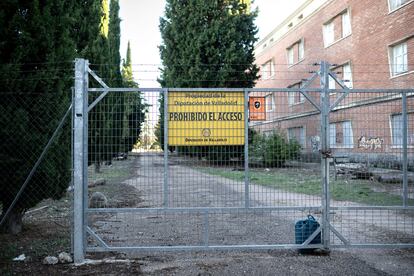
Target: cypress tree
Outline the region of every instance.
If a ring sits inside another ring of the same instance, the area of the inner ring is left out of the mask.
[[[124,151],[127,152],[132,150],[133,146],[137,141],[140,136],[142,123],[143,123],[145,118],[145,114],[147,111],[147,106],[148,105],[144,104],[142,96],[140,92],[133,92],[125,94],[125,110],[123,120],[123,133],[122,135],[123,139]],[[138,84],[133,80],[132,63],[130,43],[128,40],[126,56],[125,60],[123,62],[122,71],[122,75],[124,87],[137,88]]]
[[[113,147],[113,137],[112,133],[113,129],[113,103],[114,97],[113,93],[108,93],[89,113],[88,144],[89,158],[88,162],[95,165],[95,170],[99,173],[102,162],[106,161],[110,162],[115,153]],[[111,86],[111,81],[110,50],[108,38],[109,33],[109,9],[107,0],[95,0],[90,7],[96,11],[95,18],[93,18],[91,27],[95,32],[90,46],[85,56],[90,61],[92,70],[109,86]],[[100,95],[98,93],[89,95],[89,102],[93,101]],[[95,87],[101,86],[96,81],[92,80],[89,85]]]
[[[0,41],[0,141],[0,170],[2,174],[0,181],[0,201],[3,213],[7,210],[68,107],[71,99],[70,88],[73,84],[73,62],[76,52],[76,43],[72,35],[73,19],[67,11],[76,9],[73,1],[63,1],[51,0],[38,2],[38,0],[20,2],[5,0],[0,3],[0,22],[2,26]],[[63,195],[70,181],[70,126],[66,125],[57,140],[50,148],[43,161],[34,174],[7,220],[3,230],[16,233],[21,229],[21,221],[24,211],[46,198],[58,198]]]
[[[214,0],[210,1],[196,0],[183,1],[177,0],[167,0],[165,11],[165,16],[160,19],[160,29],[163,42],[159,49],[163,65],[160,83],[163,87],[222,87],[226,88],[253,87],[255,82],[258,78],[258,69],[254,63],[254,44],[257,40],[257,29],[254,23],[257,11],[249,12],[249,1],[231,0]],[[157,140],[163,146],[163,106],[164,99],[160,97],[160,111],[159,128]],[[223,149],[210,147],[204,150],[221,150]],[[238,152],[238,149],[229,149],[230,152]]]

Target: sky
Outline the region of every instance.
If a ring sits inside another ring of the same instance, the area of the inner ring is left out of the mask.
[[[121,56],[125,57],[128,40],[131,44],[132,60],[134,77],[141,88],[152,88],[159,87],[159,83],[156,80],[159,75],[159,68],[161,64],[158,47],[161,43],[161,38],[159,30],[159,18],[164,14],[165,0],[120,0],[121,34]],[[252,8],[258,7],[259,14],[255,22],[259,30],[258,36],[260,40],[269,33],[293,11],[307,0],[255,0]]]

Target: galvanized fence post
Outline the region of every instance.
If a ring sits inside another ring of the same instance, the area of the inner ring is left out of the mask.
[[[402,130],[403,136],[402,140],[403,144],[403,206],[406,207],[408,203],[408,177],[407,173],[408,167],[408,155],[407,157],[408,151],[408,126],[407,105],[407,97],[406,92],[402,92],[402,117],[403,123]]]
[[[330,242],[330,229],[329,222],[330,202],[329,179],[330,143],[329,118],[330,107],[329,90],[329,64],[325,61],[321,61],[320,70],[321,100],[321,162],[322,184],[322,229],[323,245],[326,250],[329,250]]]
[[[249,163],[248,165],[249,159],[249,145],[248,138],[249,130],[248,132],[249,124],[248,104],[249,98],[248,93],[249,93],[248,89],[244,89],[244,137],[245,135],[244,144],[244,170],[245,176],[244,174],[245,195],[245,208],[248,208],[250,205],[250,201],[249,180]]]
[[[168,155],[168,89],[163,89],[164,105],[163,107],[164,111],[164,171],[163,192],[163,207],[167,208],[169,205],[169,185],[168,180],[169,176]]]
[[[75,59],[75,92],[74,96],[73,121],[74,124],[73,129],[73,170],[74,198],[74,238],[74,263],[82,263],[84,260],[86,235],[85,228],[85,199],[85,185],[87,185],[87,117],[88,100],[87,85],[87,70],[88,64],[87,60],[81,59]]]

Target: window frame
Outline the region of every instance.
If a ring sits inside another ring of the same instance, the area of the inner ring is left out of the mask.
[[[330,138],[329,143],[330,148],[337,148],[352,149],[355,147],[353,129],[351,120],[344,120],[342,121],[334,122],[330,122],[329,125],[329,134]],[[342,128],[343,138],[343,143],[341,144],[337,144],[336,141],[337,131],[337,127],[335,127],[339,124],[340,124]],[[350,128],[343,128],[345,123],[349,123]],[[349,131],[351,135],[345,135],[345,129]],[[347,143],[346,139],[351,139],[351,143]]]
[[[276,110],[276,106],[275,101],[274,93],[269,93],[271,94],[267,94],[265,97],[266,113],[270,112],[274,112]],[[271,100],[270,107],[268,104],[268,98],[272,99]]]
[[[389,53],[390,73],[391,77],[396,77],[405,74],[409,72],[408,67],[408,42],[407,44],[408,39],[405,39],[393,44],[389,46]],[[397,64],[395,58],[395,48],[399,46],[403,46],[404,49],[405,47],[405,54],[403,52],[403,59],[405,57],[403,65],[405,70],[397,72],[396,71]]]
[[[324,45],[325,49],[348,37],[353,34],[352,33],[352,25],[351,14],[351,10],[348,6],[347,8],[343,10],[331,18],[323,24],[322,31]],[[339,38],[335,40],[335,25],[334,20],[339,17],[341,17],[341,31],[339,35],[338,33]],[[348,21],[349,33],[344,34],[344,15],[347,14]],[[327,37],[326,35],[328,29],[330,34],[332,31],[332,41],[327,41]],[[333,27],[328,28],[328,26],[332,26]]]
[[[390,114],[389,118],[390,126],[390,131],[391,147],[394,148],[403,148],[403,140],[402,142],[403,136],[402,131],[403,127],[402,116],[402,113],[392,113],[394,114]],[[396,131],[395,131],[393,118],[398,117],[396,116],[401,116],[401,127],[396,129],[402,132],[401,133],[399,139],[401,139],[401,143],[400,144],[396,144],[394,139]],[[410,120],[409,122],[408,120],[407,139],[407,148],[414,148],[414,142],[414,138],[412,138],[411,138],[413,142],[410,145],[410,135],[412,136],[414,137],[414,128],[411,132],[413,132],[410,134]],[[407,119],[409,120],[410,115],[411,115],[413,120],[414,120],[414,112],[407,112]]]
[[[341,38],[344,38],[352,34],[352,30],[351,17],[349,10],[350,9],[347,9],[341,14],[342,34]],[[345,29],[349,30],[347,31],[349,32],[345,33]],[[347,20],[344,20],[344,18],[347,18]],[[343,23],[346,22],[347,24]],[[346,29],[345,27],[346,25]]]
[[[287,59],[287,63],[288,67],[291,67],[301,62],[305,59],[305,55],[304,38],[301,38],[293,43],[288,47],[286,49]],[[295,60],[295,52],[297,53],[297,60]],[[296,52],[295,50],[297,44],[297,47]]]
[[[275,77],[275,68],[273,58],[266,61],[266,62],[261,65],[262,72],[262,79],[266,80],[271,79]],[[267,74],[264,76],[263,72]]]
[[[288,106],[292,106],[300,104],[303,104],[306,100],[306,98],[302,93],[298,92],[288,92]],[[302,86],[302,82],[298,82],[291,85],[287,87],[290,88],[297,88],[294,86],[299,86],[297,87],[299,90]],[[299,93],[299,101],[295,101],[297,93],[298,95]],[[293,98],[293,102],[291,102],[290,98]]]
[[[394,12],[400,9],[413,2],[414,2],[414,0],[408,0],[407,2],[403,3],[400,4],[393,8],[392,7],[391,2],[394,0],[388,0],[387,3],[388,1],[388,6],[389,14]]]
[[[342,74],[342,79],[344,82],[344,83],[349,89],[353,89],[353,73],[351,60],[346,62],[332,68],[331,67],[331,71],[338,70],[336,69],[341,68]],[[336,89],[336,81],[330,75],[329,77],[329,81],[328,85],[329,89]],[[345,67],[348,66],[349,66],[350,79],[346,82],[343,80],[347,80],[345,77]],[[331,92],[331,94],[335,94],[335,92]],[[335,85],[332,87],[333,83]]]
[[[287,138],[288,136],[288,141],[290,142],[292,138],[291,137],[291,131],[296,129],[300,129],[300,134],[304,137],[298,137],[300,138],[299,140],[295,139],[299,144],[302,148],[302,149],[306,149],[306,127],[302,125],[302,126],[289,127],[287,130],[288,132]]]

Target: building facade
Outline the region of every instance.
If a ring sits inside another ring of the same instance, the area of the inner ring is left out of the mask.
[[[414,89],[414,0],[308,0],[255,46],[256,63],[260,69],[261,77],[255,88],[300,88],[319,67],[315,64],[323,60],[329,62],[331,70],[351,92],[330,114],[330,147],[335,154],[347,153],[357,159],[363,158],[387,161],[390,155],[398,159],[401,154],[403,135],[402,93],[352,93],[352,89]],[[250,122],[252,127],[265,134],[276,130],[284,132],[289,139],[295,139],[301,144],[303,154],[317,152],[320,139],[320,116],[318,111],[300,92],[280,93],[263,93],[266,98],[266,121]],[[414,91],[407,90],[408,142],[409,155],[414,153]],[[341,89],[340,84],[330,77],[329,89]],[[330,93],[331,104],[342,95],[339,91]],[[316,102],[320,101],[319,93],[309,92]],[[320,87],[318,78],[309,87]]]

